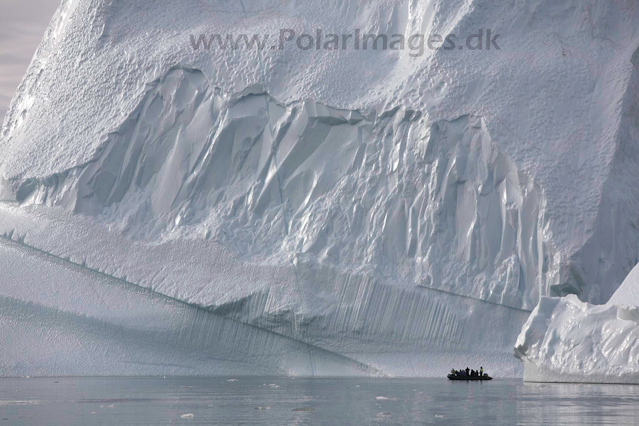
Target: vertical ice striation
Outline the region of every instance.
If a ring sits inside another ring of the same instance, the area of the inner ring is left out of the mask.
[[[290,375],[375,375],[381,373],[349,358],[259,328],[221,317],[209,311],[150,292],[125,282],[88,270],[17,245],[0,241],[0,269],[3,273],[3,287],[0,299],[0,331],[6,343],[0,356],[0,376],[31,375],[219,375],[230,374],[261,375],[275,374]]]

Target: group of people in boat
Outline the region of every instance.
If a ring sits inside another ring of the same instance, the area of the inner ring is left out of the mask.
[[[484,376],[483,367],[484,366],[482,366],[479,371],[470,369],[467,366],[465,370],[457,370],[453,369],[451,370],[451,374],[455,376],[467,377],[482,377]]]

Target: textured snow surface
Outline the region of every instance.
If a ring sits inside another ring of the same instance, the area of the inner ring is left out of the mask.
[[[605,303],[639,258],[639,185],[637,141],[639,6],[636,1],[453,1],[286,1],[246,0],[242,3],[210,0],[154,1],[63,0],[6,115],[0,137],[0,201],[0,235],[73,264],[89,274],[97,271],[153,293],[217,315],[209,321],[230,320],[282,336],[289,344],[326,350],[324,374],[442,375],[455,362],[476,361],[512,376],[520,368],[510,353],[517,332],[541,297],[575,293],[588,302]],[[500,32],[500,50],[427,51],[419,58],[408,51],[240,50],[193,50],[189,35],[224,33],[267,33],[276,39],[282,27],[312,33],[319,27],[326,33],[456,33],[462,39],[482,28]],[[89,303],[83,314],[107,326],[70,332],[96,333],[124,347],[128,331],[115,336]],[[78,316],[54,298],[40,315]],[[11,296],[11,285],[0,278],[0,293],[16,303],[37,303],[23,295]],[[262,367],[283,375],[282,364],[265,360]],[[294,374],[308,374],[308,367],[296,360]],[[220,340],[233,352],[236,343],[221,333]],[[21,362],[17,352],[1,362]],[[55,326],[64,331],[72,323],[60,320]],[[219,367],[200,364],[198,372]]]
[[[543,297],[524,326],[515,346],[515,356],[522,360],[524,367],[524,381],[556,382],[629,383],[639,383],[639,307],[609,304],[603,305],[593,305],[580,301],[574,294],[561,298]]]

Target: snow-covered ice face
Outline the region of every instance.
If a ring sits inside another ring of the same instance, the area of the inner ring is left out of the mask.
[[[281,9],[287,2],[287,0],[275,0],[273,1],[263,0],[197,0],[198,6],[203,13],[222,14],[246,16],[268,12],[275,12]]]

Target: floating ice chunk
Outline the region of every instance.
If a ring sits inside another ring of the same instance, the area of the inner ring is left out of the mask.
[[[44,401],[38,400],[3,400],[5,401],[0,400],[0,406],[4,406],[25,405],[38,405],[44,403]]]

